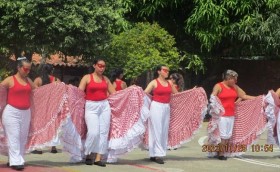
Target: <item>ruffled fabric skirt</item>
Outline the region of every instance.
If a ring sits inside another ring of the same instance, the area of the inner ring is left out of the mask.
[[[280,102],[279,98],[274,91],[269,91],[267,95],[265,97],[265,101],[266,105],[265,108],[265,112],[267,119],[268,123],[267,127],[268,129],[267,142],[269,144],[274,144],[280,146],[280,110]]]
[[[243,101],[236,104],[234,125],[233,130],[232,136],[229,141],[229,145],[226,146],[221,144],[222,148],[217,146],[221,141],[219,129],[219,125],[220,117],[224,114],[224,110],[220,101],[218,97],[211,95],[210,99],[209,112],[213,118],[209,121],[207,130],[208,132],[208,136],[207,151],[210,157],[214,156],[218,153],[215,151],[220,151],[221,149],[225,149],[225,156],[236,156],[241,155],[246,152],[250,145],[256,142],[260,135],[265,131],[267,122],[266,120],[266,116],[263,109],[264,105],[264,96],[259,96],[252,100]]]
[[[51,83],[35,89],[32,94],[31,119],[30,127],[26,149],[26,153],[36,149],[42,149],[48,146],[52,146],[54,139],[58,138],[63,146],[63,151],[70,153],[70,162],[81,162],[84,158],[84,144],[87,131],[84,113],[85,109],[85,94],[76,87],[62,83]],[[111,109],[111,116],[109,136],[107,162],[114,162],[122,155],[133,150],[141,144],[147,146],[148,141],[147,122],[151,100],[149,96],[145,94],[141,87],[133,86],[109,96],[108,99]],[[172,95],[170,106],[171,107],[170,122],[168,134],[168,144],[169,148],[177,148],[184,143],[190,141],[201,126],[207,107],[207,97],[203,88],[195,88],[176,94]],[[7,154],[7,146],[6,137],[3,131],[2,124],[0,122],[0,154]],[[5,107],[6,103],[7,90],[0,85],[0,111]]]

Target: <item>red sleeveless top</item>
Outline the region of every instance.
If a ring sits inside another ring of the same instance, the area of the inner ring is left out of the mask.
[[[232,87],[229,88],[225,87],[223,83],[219,83],[219,84],[222,89],[222,91],[218,94],[218,98],[220,99],[223,106],[225,110],[225,114],[222,116],[234,116],[235,110],[235,101],[237,97],[237,91]]]
[[[170,84],[168,81],[168,86],[165,87],[161,85],[159,81],[158,82],[158,78],[157,80],[156,78],[157,86],[153,91],[153,100],[161,103],[168,103],[170,102],[171,92],[172,94],[172,89]]]
[[[50,80],[50,84],[51,83],[55,81],[55,77],[51,75],[49,76]]]
[[[16,108],[21,109],[26,109],[30,108],[30,100],[31,90],[32,90],[31,86],[27,80],[26,79],[27,84],[25,85],[20,84],[17,80],[15,76],[13,76],[14,84],[14,86],[8,89],[7,101],[7,105],[8,104]]]
[[[102,77],[102,81],[101,83],[97,83],[95,82],[92,74],[90,74],[90,80],[89,84],[86,87],[86,96],[85,98],[86,100],[99,101],[107,99],[107,93],[108,87],[106,81],[104,77]]]
[[[116,86],[115,90],[117,91],[122,90],[122,89],[121,85],[123,81],[121,80],[115,80]]]

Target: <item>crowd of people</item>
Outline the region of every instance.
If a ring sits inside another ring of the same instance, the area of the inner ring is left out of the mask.
[[[104,160],[108,154],[108,148],[110,137],[110,123],[112,116],[112,109],[109,98],[114,95],[118,94],[120,90],[126,90],[129,88],[123,78],[123,70],[117,69],[112,72],[111,80],[103,74],[106,68],[106,62],[101,59],[96,59],[93,63],[93,71],[82,78],[77,89],[84,92],[85,105],[84,106],[84,117],[86,128],[87,128],[85,142],[82,149],[86,165],[96,165],[104,168],[107,164]],[[148,122],[146,130],[140,133],[145,137],[150,160],[159,164],[164,164],[164,158],[169,145],[169,140],[174,138],[170,135],[169,130],[171,114],[179,114],[178,117],[183,118],[192,112],[185,109],[175,111],[181,107],[176,106],[172,101],[191,102],[198,98],[186,96],[179,100],[176,99],[176,95],[192,95],[197,94],[206,97],[204,91],[200,92],[195,88],[188,90],[184,90],[184,80],[181,74],[177,73],[173,73],[169,75],[169,67],[166,65],[159,65],[155,70],[155,79],[151,81],[143,91],[145,99],[142,103],[140,101],[141,107],[148,103],[147,109],[149,109],[147,117],[139,115],[142,120],[138,120],[143,123]],[[31,104],[32,90],[41,88],[46,85],[61,82],[60,80],[52,75],[53,67],[49,64],[43,64],[40,76],[33,81],[28,77],[31,67],[31,63],[25,57],[17,58],[17,73],[4,79],[1,83],[1,87],[7,88],[7,104],[4,108],[1,119],[8,145],[8,161],[7,165],[16,170],[20,170],[24,169],[24,154],[25,154],[31,115]],[[218,124],[218,134],[220,139],[214,144],[227,145],[235,143],[232,139],[234,125],[239,125],[239,122],[235,123],[236,106],[236,101],[245,100],[256,100],[258,104],[257,97],[247,95],[237,84],[238,74],[232,70],[226,70],[222,75],[222,81],[215,85],[212,92],[211,97],[218,101],[211,107],[215,110],[219,105]],[[201,115],[202,121],[206,111],[207,99],[197,103],[197,113]],[[52,153],[57,153],[56,147],[61,143],[57,134],[50,143]],[[220,160],[227,160],[226,150],[222,149],[216,152],[216,158]],[[180,141],[187,140],[193,135],[195,128],[188,135],[183,138],[175,138]],[[32,153],[42,153],[42,150],[37,149]],[[279,88],[275,94],[280,97]],[[264,108],[260,103],[259,108]],[[130,107],[124,107],[125,111]],[[271,127],[277,127],[276,123]],[[208,140],[212,140],[211,135]],[[253,142],[248,142],[247,146]],[[134,106],[140,106],[138,103]],[[209,125],[213,124],[209,121]],[[210,103],[213,103],[210,98]],[[209,113],[213,112],[210,109]]]

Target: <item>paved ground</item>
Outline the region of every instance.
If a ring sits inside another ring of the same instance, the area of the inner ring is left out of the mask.
[[[166,163],[163,166],[149,161],[147,151],[135,150],[121,158],[117,164],[108,164],[107,167],[89,166],[82,164],[71,164],[67,162],[69,158],[67,154],[60,151],[58,154],[52,154],[46,149],[43,155],[36,155],[32,154],[26,155],[26,167],[23,172],[91,172],[95,171],[118,172],[128,171],[139,172],[176,172],[195,171],[199,172],[203,171],[212,172],[217,172],[221,171],[232,172],[252,171],[259,172],[280,172],[280,149],[274,145],[273,152],[266,152],[262,151],[258,152],[253,152],[250,149],[244,156],[237,158],[229,158],[226,162],[211,158],[207,158],[206,153],[202,151],[202,145],[205,140],[207,123],[205,122],[199,133],[195,137],[193,140],[177,150],[168,151],[165,160]],[[0,156],[0,172],[14,171],[7,167],[6,166],[7,157]],[[266,139],[266,133],[264,133],[257,144],[261,145],[265,145]]]

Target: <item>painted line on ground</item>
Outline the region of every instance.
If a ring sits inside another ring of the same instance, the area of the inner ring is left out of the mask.
[[[271,167],[276,168],[280,168],[280,165],[275,164],[271,163],[268,163],[264,162],[251,159],[240,157],[238,158],[233,158],[233,159],[249,163],[263,166]],[[203,136],[198,139],[198,144],[201,146],[205,144],[205,140],[209,137],[207,136]],[[279,148],[275,148],[274,151],[275,152],[280,152],[280,149]]]
[[[147,169],[152,171],[161,172],[166,172],[164,170],[160,169],[153,168],[148,166],[136,164],[127,164],[134,167],[142,168],[143,169]]]
[[[201,147],[202,146],[205,144],[205,140],[209,137],[207,136],[203,136],[198,139],[198,143]]]
[[[280,152],[280,148],[274,148],[273,151],[276,152]]]
[[[54,171],[58,171],[62,170],[60,171],[71,172],[78,172],[80,171],[67,167],[61,167],[44,164],[38,163],[28,163],[27,161],[27,165],[26,163],[24,171],[33,171],[36,169],[39,170],[49,171],[50,172]],[[8,162],[0,161],[0,168],[3,168],[4,166],[5,170],[10,170],[10,167],[7,167],[6,164]],[[1,169],[2,172],[4,169]],[[33,169],[34,167],[35,169]],[[13,169],[12,171],[14,171]]]
[[[245,158],[233,158],[233,159],[249,163],[263,166],[272,167],[276,168],[280,168],[280,165],[269,163],[264,162],[251,159]]]

